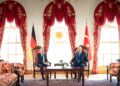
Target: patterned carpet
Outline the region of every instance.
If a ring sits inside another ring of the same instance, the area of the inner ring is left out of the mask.
[[[87,79],[86,77],[85,82],[85,86],[116,86],[117,81],[116,78],[113,78],[113,82],[109,82],[106,78],[106,75],[89,75],[91,76]],[[81,82],[80,81],[78,84],[77,79],[67,79],[69,80],[65,79],[51,79],[49,83],[49,86],[81,86]],[[22,86],[46,86],[46,80],[42,80],[38,79],[34,80],[36,79],[30,79],[28,80],[29,79],[25,80],[24,85]]]

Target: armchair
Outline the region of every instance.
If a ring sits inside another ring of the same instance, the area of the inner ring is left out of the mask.
[[[87,76],[87,78],[89,78],[90,70],[90,63],[88,61],[86,65],[84,68],[85,72],[84,70],[84,74],[88,75]],[[79,75],[79,73],[74,73],[76,75]],[[71,79],[72,77],[72,76],[73,72],[72,74],[71,72]]]
[[[14,69],[16,71],[19,73],[20,80],[23,84],[24,80],[24,75],[25,71],[24,68],[24,64],[18,63],[13,63]]]
[[[15,74],[12,64],[8,62],[4,61],[0,61],[0,86],[19,86],[19,83],[17,82],[19,82],[17,74]]]
[[[107,80],[108,78],[108,74],[110,74],[110,82],[112,82],[112,78],[113,76],[117,77],[117,82],[118,80],[117,85],[119,86],[120,82],[120,62],[114,62],[116,63],[112,63],[108,66],[107,67]]]
[[[36,59],[37,55],[37,50],[40,49],[40,46],[36,46],[32,51],[33,57],[33,77],[36,78],[36,72],[39,72],[40,74],[40,69],[37,65],[37,57]],[[51,66],[51,62],[48,62],[48,66]],[[46,68],[45,66],[43,70],[45,71],[46,69]],[[43,73],[45,74],[45,72]]]

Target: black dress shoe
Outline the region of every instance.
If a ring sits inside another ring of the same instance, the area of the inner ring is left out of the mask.
[[[82,75],[79,75],[78,78],[78,82],[82,81],[81,80]]]
[[[75,79],[76,79],[76,77],[72,78]]]
[[[45,78],[42,78],[42,80],[45,80]]]

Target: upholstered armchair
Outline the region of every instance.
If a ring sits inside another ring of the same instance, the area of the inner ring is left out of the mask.
[[[119,77],[120,73],[120,62],[113,62],[115,63],[111,63],[107,68],[107,80],[108,78],[108,74],[110,74],[110,82],[112,82],[112,77],[115,76],[117,77],[117,81],[118,81],[117,85],[120,84],[120,75]]]
[[[37,50],[41,47],[38,46],[36,47],[32,50],[33,58],[33,77],[36,78],[36,73],[39,72],[40,74],[40,69],[37,65]],[[51,66],[51,62],[48,62],[48,66]],[[46,67],[44,67],[44,72],[46,69]],[[50,76],[51,78],[51,73]],[[44,73],[45,75],[45,72]]]
[[[15,74],[14,69],[11,63],[4,61],[0,61],[0,86],[19,86],[19,83],[17,82],[19,82],[17,74]]]
[[[14,70],[16,70],[19,74],[20,79],[23,84],[24,81],[24,75],[25,71],[24,68],[24,64],[18,63],[12,63],[13,67],[14,65]]]

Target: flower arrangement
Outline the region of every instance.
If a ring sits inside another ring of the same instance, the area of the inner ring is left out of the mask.
[[[66,66],[69,66],[67,62],[63,62],[63,60],[60,60],[61,65],[64,69]]]

